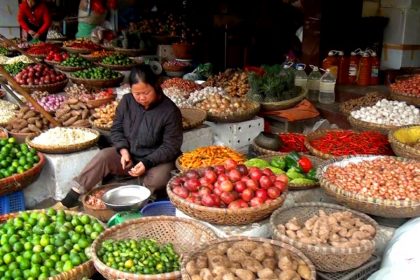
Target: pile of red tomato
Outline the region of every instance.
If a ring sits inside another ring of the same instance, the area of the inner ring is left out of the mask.
[[[45,59],[48,61],[62,62],[68,58],[69,58],[69,54],[65,52],[54,51],[50,51]]]

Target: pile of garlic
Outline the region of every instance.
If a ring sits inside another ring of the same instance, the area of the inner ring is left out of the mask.
[[[188,99],[188,103],[191,105],[195,105],[195,104],[204,100],[211,95],[216,94],[223,96],[227,94],[226,93],[224,89],[220,87],[212,87],[208,86],[210,87],[206,87],[200,90],[195,91],[191,93],[189,98]]]
[[[414,124],[420,124],[420,110],[414,106],[408,105],[404,102],[395,101],[391,101],[384,99],[382,99],[373,106],[367,107],[363,107],[357,110],[351,112],[351,116],[359,120],[372,123],[378,124],[400,126]]]
[[[76,144],[80,144],[96,139],[97,135],[91,132],[84,130],[76,128],[71,128],[57,127],[48,130],[42,133],[31,141],[36,144],[44,145],[49,146],[66,146]]]

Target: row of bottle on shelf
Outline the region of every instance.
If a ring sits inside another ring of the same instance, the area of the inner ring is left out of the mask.
[[[350,84],[363,86],[374,85],[379,85],[379,68],[380,62],[376,52],[369,49],[362,51],[360,48],[350,53],[350,56],[345,56],[343,51],[331,50],[323,61],[322,66],[323,69],[329,69],[337,78],[337,84]]]

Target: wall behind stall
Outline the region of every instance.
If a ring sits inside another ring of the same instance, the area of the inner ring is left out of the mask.
[[[6,37],[9,38],[20,37],[20,28],[18,23],[17,22],[18,1],[16,0],[3,0],[1,1],[0,10],[0,33]]]

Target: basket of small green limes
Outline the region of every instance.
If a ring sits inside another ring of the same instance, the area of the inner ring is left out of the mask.
[[[45,159],[44,155],[31,148],[26,143],[18,144],[15,138],[0,139],[0,196],[21,190],[29,185],[37,179],[45,163]]]
[[[131,59],[127,56],[122,54],[114,54],[104,58],[99,62],[97,64],[103,67],[108,68],[113,70],[126,71],[137,65],[138,63]]]
[[[74,55],[70,55],[70,56],[59,64],[54,65],[54,67],[62,71],[67,72],[73,72],[88,68],[88,67],[92,66],[92,63],[84,58]]]
[[[92,244],[92,257],[96,270],[107,279],[177,279],[181,278],[180,268],[181,256],[200,247],[218,238],[213,231],[202,224],[192,220],[169,216],[155,216],[129,220],[105,230]]]
[[[77,84],[83,84],[88,87],[103,88],[111,87],[115,87],[119,85],[123,81],[124,77],[121,73],[102,67],[91,67],[86,69],[74,72],[70,75],[70,79]]]
[[[90,259],[90,245],[100,234],[104,230],[104,226],[94,217],[82,213],[48,208],[50,209],[18,212],[9,214],[6,221],[0,224],[0,241],[2,245],[0,256],[2,263],[0,267],[0,279],[41,279],[64,280],[79,280],[85,277],[91,277],[95,271],[93,263]]]

